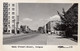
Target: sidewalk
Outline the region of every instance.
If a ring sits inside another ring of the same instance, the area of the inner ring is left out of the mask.
[[[54,34],[52,35],[48,35],[47,44],[48,45],[77,45],[77,42],[75,42],[69,39],[65,38],[62,37]]]

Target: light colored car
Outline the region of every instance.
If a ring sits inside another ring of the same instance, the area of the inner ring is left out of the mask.
[[[51,32],[48,32],[48,35],[51,35]]]

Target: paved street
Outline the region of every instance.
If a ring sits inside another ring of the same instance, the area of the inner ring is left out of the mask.
[[[32,33],[28,34],[24,34],[19,36],[15,36],[17,35],[11,37],[3,38],[3,44],[10,44],[8,45],[13,44],[16,45],[14,44],[27,45],[46,45],[47,41],[47,35],[38,33],[37,34],[35,33],[32,34]]]
[[[5,45],[10,44],[8,45],[12,44],[10,45],[14,44],[15,46],[15,44],[22,45],[76,45],[78,43],[66,38],[62,38],[62,37],[54,34],[52,35],[45,34],[35,33],[29,33],[27,34],[14,35],[10,37],[4,37],[3,40],[3,44]]]

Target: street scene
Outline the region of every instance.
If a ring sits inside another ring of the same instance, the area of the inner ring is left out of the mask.
[[[78,43],[78,3],[12,3],[4,2],[3,5],[3,45],[77,45]]]
[[[64,44],[69,45],[77,45],[77,42],[75,42],[72,40],[70,39],[72,38],[66,39],[68,38],[63,38],[60,36],[54,34],[54,35],[41,34],[37,33],[33,34],[29,33],[31,34],[24,34],[18,35],[14,35],[11,37],[12,36],[4,37],[3,40],[3,44],[6,45],[6,44],[13,45],[66,45]]]

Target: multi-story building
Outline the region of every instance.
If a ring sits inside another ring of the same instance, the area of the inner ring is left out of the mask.
[[[44,31],[43,29],[44,33],[46,33],[46,25],[44,25],[43,27]]]
[[[49,21],[46,25],[46,33],[50,32],[51,30],[51,24],[50,26],[51,22]]]
[[[52,32],[57,31],[53,28],[57,26],[57,23],[61,24],[61,21],[55,20],[57,21],[52,20],[54,21],[49,21],[46,25],[46,32],[49,33],[47,32]]]
[[[19,14],[18,10],[19,12],[18,7],[18,3],[8,3],[8,8],[7,6],[8,11],[6,11],[8,15],[9,16],[6,16],[8,20],[7,23],[7,32],[10,33],[17,33],[19,22]],[[4,17],[3,20],[5,19]],[[4,6],[3,8],[5,8]],[[3,15],[5,15],[4,13]],[[5,23],[5,22],[4,21],[4,23]],[[4,25],[4,27],[5,27],[5,26]]]

